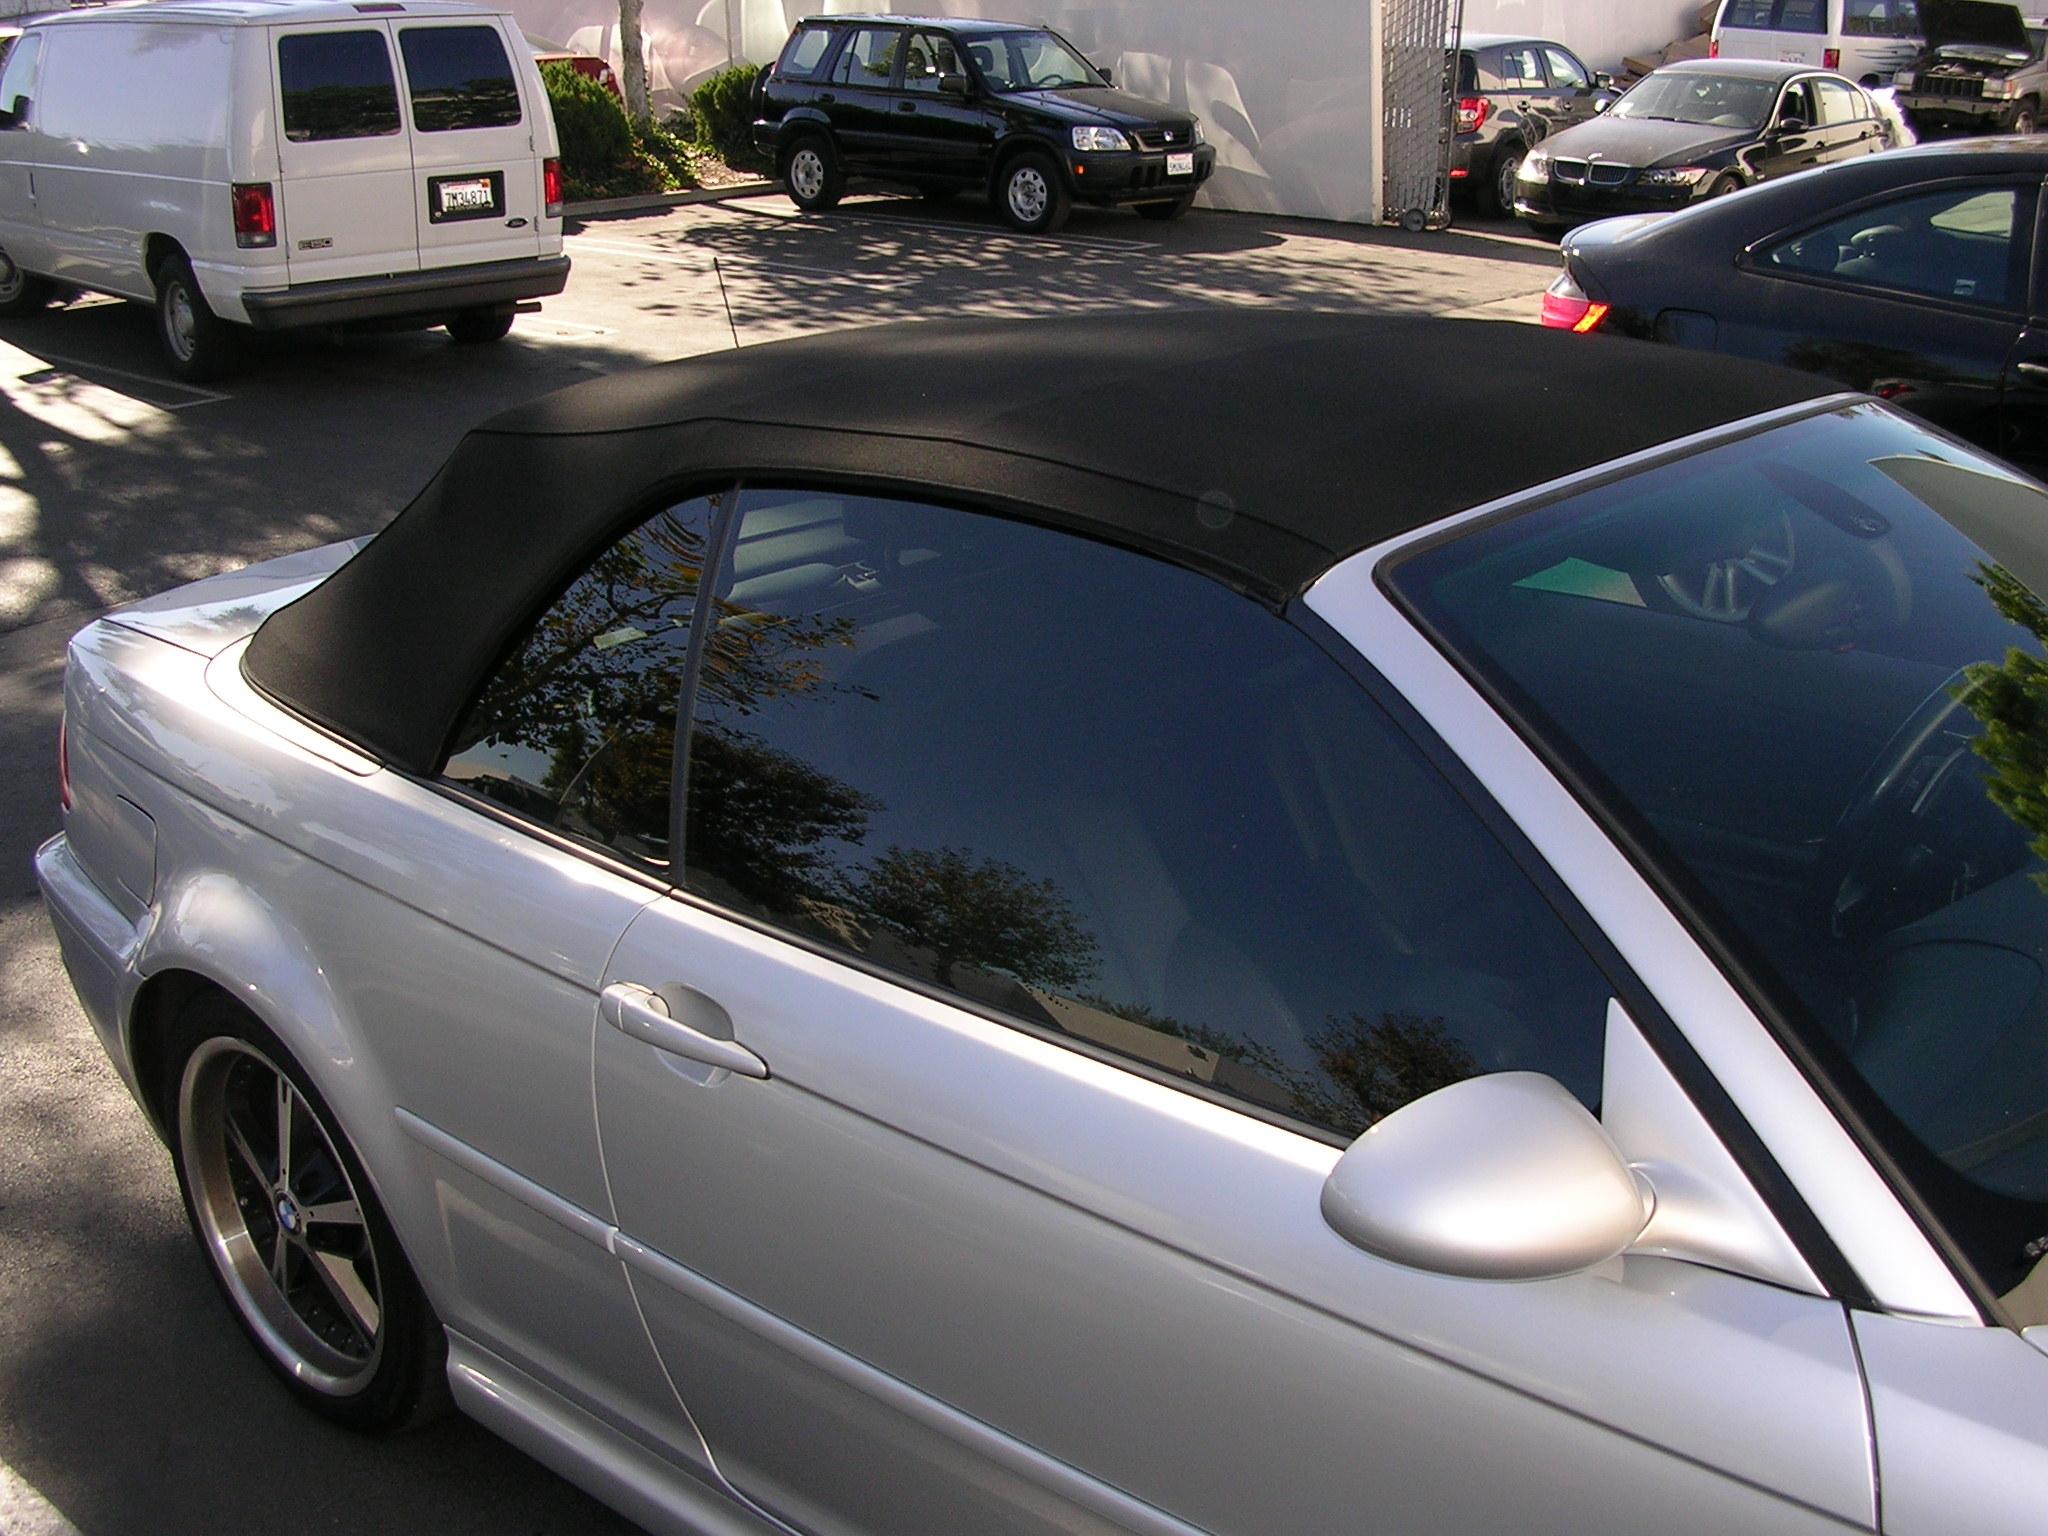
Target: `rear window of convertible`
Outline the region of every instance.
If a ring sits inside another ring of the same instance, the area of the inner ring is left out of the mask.
[[[1870,1130],[2016,1316],[2048,1222],[2048,603],[2048,497],[2039,486],[1872,404],[1811,416],[1435,542],[1382,572],[1389,589],[1632,843],[1699,931]]]

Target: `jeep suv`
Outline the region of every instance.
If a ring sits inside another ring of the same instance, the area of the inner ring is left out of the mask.
[[[1198,120],[1185,111],[1121,91],[1063,37],[1047,28],[976,20],[834,15],[803,20],[755,89],[754,143],[773,160],[792,201],[807,212],[836,204],[850,176],[867,176],[910,185],[935,198],[970,190],[986,196],[1015,230],[1048,233],[1063,224],[1073,202],[1132,206],[1149,219],[1172,220],[1184,213],[1215,165]]]
[[[2044,100],[2048,100],[2048,33],[2040,22],[2024,22],[2017,6],[1980,0],[1923,0],[1921,10],[1927,46],[1910,68],[1898,71],[1894,80],[1898,103],[1917,131],[1960,129],[1981,132],[2031,134],[2041,126]]]

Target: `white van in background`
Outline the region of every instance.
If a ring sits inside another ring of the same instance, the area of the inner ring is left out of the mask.
[[[152,302],[170,366],[188,380],[217,376],[230,362],[240,326],[268,329],[355,324],[445,325],[458,343],[500,339],[522,302],[560,292],[566,282],[556,130],[536,67],[510,15],[444,0],[158,0],[56,14],[28,24],[0,68],[0,317],[36,310],[64,287]]]
[[[1710,57],[1759,58],[1834,70],[1867,87],[1887,85],[1897,70],[1910,64],[1924,46],[1918,0],[1723,0],[1711,32]]]

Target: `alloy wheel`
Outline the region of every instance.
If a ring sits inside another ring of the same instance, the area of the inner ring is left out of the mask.
[[[1495,195],[1498,206],[1504,212],[1510,214],[1514,213],[1518,176],[1523,158],[1520,154],[1510,153],[1502,156],[1496,172],[1496,182]]]
[[[289,1077],[252,1044],[223,1035],[206,1041],[190,1056],[180,1084],[177,1130],[199,1230],[235,1307],[261,1343],[299,1382],[317,1392],[341,1398],[363,1388],[376,1372],[383,1346],[383,1293],[363,1206],[329,1130]]]

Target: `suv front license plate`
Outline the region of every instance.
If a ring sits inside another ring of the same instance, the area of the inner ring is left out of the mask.
[[[1193,176],[1195,167],[1195,158],[1192,152],[1169,153],[1166,159],[1166,175],[1171,176]]]
[[[493,216],[501,210],[502,171],[475,175],[438,177],[429,180],[429,211],[432,222],[459,220]]]

